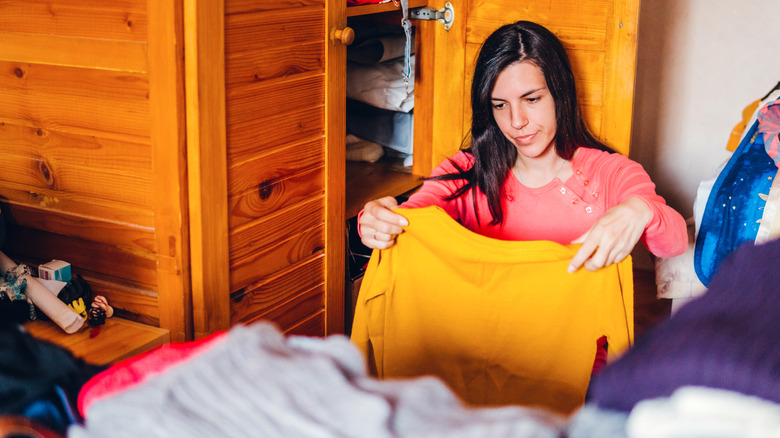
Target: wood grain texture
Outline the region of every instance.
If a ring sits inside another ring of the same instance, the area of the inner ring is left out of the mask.
[[[146,41],[147,27],[146,0],[138,0],[26,0],[20,2],[0,1],[0,28],[10,32],[21,33],[104,39],[139,41]]]
[[[4,104],[0,106],[0,121],[49,130],[148,144],[150,135],[149,90],[148,78],[146,74],[61,66],[22,63],[13,61],[0,61],[0,92],[3,96]]]
[[[45,340],[61,346],[88,363],[98,365],[109,365],[149,351],[170,342],[170,338],[168,330],[141,324],[116,317],[107,319],[105,324],[101,326],[97,336],[91,337],[91,329],[86,323],[81,331],[71,334],[65,334],[57,325],[50,321],[33,321],[24,324],[25,330],[36,338]]]
[[[470,22],[465,19],[460,20],[456,19],[448,32],[442,26],[435,22],[420,24],[421,33],[432,32],[435,51],[433,60],[428,60],[428,64],[421,66],[421,81],[433,88],[432,96],[433,100],[429,128],[431,135],[431,169],[458,150],[463,142],[463,133],[467,130],[465,116],[468,106],[469,95],[464,93],[464,83],[452,78],[463,78],[465,74],[465,46],[467,26]],[[469,12],[463,4],[453,3],[457,16],[466,18]],[[437,0],[430,5],[437,9],[443,8],[445,2]]]
[[[324,297],[324,278],[322,274],[324,270],[324,257],[319,255],[285,269],[231,294],[231,324],[252,321],[262,317],[272,310],[282,306],[302,291],[311,291],[317,289]]]
[[[240,0],[227,0],[225,6],[226,14],[238,14],[265,11],[277,9],[289,9],[307,6],[316,6],[322,9],[325,4],[325,0]]]
[[[34,192],[48,191],[56,196],[60,193],[64,196],[84,200],[93,199],[97,202],[111,202],[119,204],[125,204],[127,208],[151,208],[153,204],[153,196],[152,181],[149,175],[134,175],[127,173],[95,169],[68,161],[59,162],[46,155],[31,154],[17,155],[0,153],[3,160],[4,170],[0,180],[12,182]]]
[[[116,174],[134,175],[139,177],[151,179],[151,148],[149,142],[135,142],[118,140],[90,135],[83,135],[44,129],[36,127],[0,122],[0,154],[33,157],[46,157],[50,161],[99,170]]]
[[[294,109],[307,108],[313,113],[319,109],[319,103],[324,101],[325,77],[321,74],[309,74],[305,75],[297,75],[287,79],[275,81],[265,81],[242,86],[233,86],[226,89],[227,109],[227,121],[229,126],[244,124],[253,120],[263,120],[277,115],[288,108]]]
[[[160,326],[170,330],[172,341],[179,342],[192,338],[192,305],[190,289],[189,229],[187,195],[187,167],[184,94],[183,5],[177,0],[147,0],[149,23],[149,126],[152,148],[152,170],[154,177],[155,233],[156,257],[155,262]]]
[[[315,255],[322,253],[325,247],[324,226],[320,225],[314,228],[310,228],[285,240],[278,240],[259,248],[247,258],[237,259],[231,263],[231,291],[236,291],[269,275],[287,268]]]
[[[127,282],[138,285],[144,289],[156,292],[156,265],[154,255],[140,251],[133,251],[113,245],[90,241],[10,224],[3,252],[20,256],[24,260],[34,260],[40,263],[54,259],[65,260],[71,264],[73,271],[84,271],[101,273],[120,283]]]
[[[230,260],[232,266],[244,264],[259,257],[257,253],[263,248],[272,247],[281,241],[285,241],[306,231],[319,226],[324,222],[323,211],[324,198],[314,198],[291,207],[276,214],[248,224],[240,228],[231,230],[230,241]]]
[[[562,40],[567,49],[574,49],[602,51],[605,49],[606,29],[605,25],[611,6],[612,0],[583,0],[579,1],[563,0],[521,1],[509,0],[474,0],[468,11],[463,11],[467,16],[468,25],[467,42],[480,44],[499,26],[521,20],[534,21],[548,28]]]
[[[225,16],[225,48],[227,56],[244,51],[254,51],[261,47],[269,47],[292,46],[310,43],[321,43],[323,39],[323,33],[325,12],[323,8],[314,6],[276,10]]]
[[[325,167],[320,167],[280,180],[274,180],[267,184],[258,185],[257,190],[248,191],[229,199],[229,223],[232,230],[254,220],[284,209],[310,198],[315,198],[324,196]]]
[[[297,325],[314,314],[321,313],[325,310],[324,291],[322,286],[307,290],[293,297],[283,305],[273,309],[255,318],[255,320],[265,319],[272,321],[276,324],[284,331]],[[315,335],[322,336],[322,332],[320,332]]]
[[[608,43],[605,56],[604,67],[604,89],[603,106],[600,135],[600,139],[619,152],[628,155],[630,145],[634,95],[639,5],[639,0],[614,0],[606,25]]]
[[[44,230],[66,236],[96,242],[113,245],[135,253],[148,253],[151,257],[155,253],[154,232],[153,228],[135,226],[131,224],[117,222],[109,219],[64,213],[48,208],[22,204],[6,203],[3,207],[3,214],[7,221],[27,228]]]
[[[230,325],[228,300],[229,292],[227,175],[225,106],[224,1],[195,1],[187,3],[185,18],[185,36],[187,43],[185,52],[187,113],[187,167],[189,198],[190,256],[193,330],[195,339],[215,332],[228,329]]]
[[[325,183],[326,202],[325,209],[325,306],[327,310],[325,314],[325,334],[344,333],[344,327],[345,230],[346,152],[345,141],[346,129],[346,46],[335,36],[337,31],[343,30],[347,27],[346,14],[346,2],[331,1],[327,4],[325,29],[326,57],[325,109],[326,166],[327,171]]]
[[[20,33],[7,32],[0,30],[0,60],[24,63],[55,65],[143,73],[147,72],[147,46],[145,42],[79,38],[64,36]]]
[[[318,137],[301,143],[257,153],[253,158],[230,167],[230,179],[228,187],[229,196],[234,196],[249,190],[255,191],[258,187],[268,186],[275,181],[282,180],[316,167],[325,166],[325,143],[324,138]]]
[[[262,118],[247,118],[241,123],[236,122],[228,116],[227,120],[228,156],[228,162],[231,166],[237,163],[253,159],[258,153],[285,145],[296,144],[305,140],[324,136],[325,111],[324,106],[313,103],[308,107],[289,110],[283,107],[274,115]]]
[[[247,84],[270,79],[286,77],[307,72],[324,72],[325,61],[324,56],[324,48],[322,42],[315,42],[288,46],[274,46],[245,51],[233,54],[226,59],[226,81],[229,86],[240,84]]]
[[[325,319],[326,312],[319,312],[297,323],[289,328],[285,329],[284,333],[287,335],[314,336],[321,336],[320,333],[326,332]]]

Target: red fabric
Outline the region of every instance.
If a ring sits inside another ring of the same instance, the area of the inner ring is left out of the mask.
[[[84,385],[79,393],[77,404],[78,410],[85,419],[89,409],[95,402],[137,386],[149,378],[162,373],[188,360],[224,339],[225,332],[218,332],[210,336],[195,341],[171,344],[167,344],[149,352],[118,362],[92,378]]]
[[[607,362],[607,340],[606,336],[601,336],[597,341],[597,349],[593,368],[591,373],[594,375],[600,371]]]

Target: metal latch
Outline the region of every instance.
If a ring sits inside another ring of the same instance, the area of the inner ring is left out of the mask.
[[[435,20],[444,24],[445,30],[449,30],[451,27],[454,20],[454,10],[452,5],[450,2],[446,2],[444,8],[437,10],[433,8],[427,7],[414,8],[409,10],[409,19],[426,20]]]

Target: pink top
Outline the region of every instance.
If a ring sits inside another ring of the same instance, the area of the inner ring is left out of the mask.
[[[682,216],[666,204],[664,199],[655,192],[655,186],[641,165],[621,155],[584,147],[579,149],[572,160],[573,175],[565,182],[556,177],[544,187],[529,188],[521,184],[511,171],[507,177],[503,202],[504,220],[503,225],[489,226],[492,219],[485,194],[477,192],[479,225],[473,207],[472,192],[451,201],[444,201],[445,197],[454,192],[465,181],[426,181],[420,190],[401,206],[411,208],[435,205],[442,207],[449,215],[470,230],[482,235],[503,240],[548,240],[567,245],[588,230],[603,213],[633,196],[644,200],[653,212],[653,218],[646,228],[641,240],[648,250],[657,256],[668,257],[685,253],[688,245],[686,224]],[[473,156],[459,151],[452,159],[466,170],[473,165]],[[451,173],[456,169],[446,160],[433,170],[432,175]]]

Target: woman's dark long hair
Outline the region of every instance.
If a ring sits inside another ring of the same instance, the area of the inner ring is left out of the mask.
[[[555,104],[557,131],[554,139],[557,154],[567,160],[571,159],[576,149],[581,146],[614,152],[590,133],[584,124],[578,103],[574,78],[568,57],[560,40],[546,28],[533,22],[520,21],[500,27],[483,42],[476,62],[471,89],[471,101],[472,117],[470,144],[463,150],[474,157],[474,165],[466,171],[453,162],[457,172],[430,178],[436,180],[466,180],[466,184],[446,199],[452,200],[464,195],[475,186],[486,195],[492,219],[490,225],[503,223],[503,210],[500,203],[503,193],[503,184],[517,159],[517,149],[502,133],[493,116],[491,95],[498,76],[506,68],[518,62],[530,62],[540,68]],[[473,199],[475,214],[477,208],[476,195]]]

